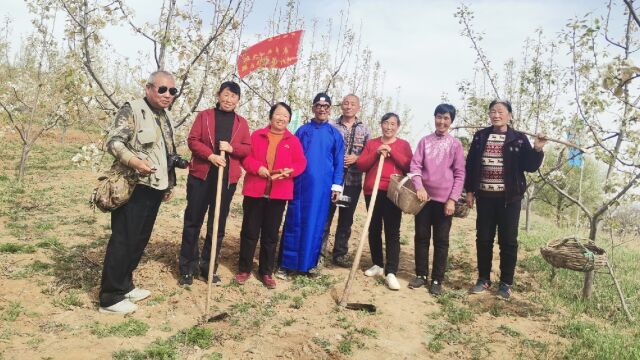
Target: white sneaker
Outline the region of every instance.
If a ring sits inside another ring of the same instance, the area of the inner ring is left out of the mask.
[[[137,310],[138,306],[133,303],[127,299],[126,299],[108,307],[100,307],[99,310],[100,313],[121,314],[128,314],[133,312]]]
[[[288,274],[287,270],[281,269],[280,269],[275,273],[275,277],[281,280],[288,280]]]
[[[125,294],[125,298],[132,302],[137,302],[142,300],[150,296],[151,292],[149,290],[138,288],[134,288],[134,289],[129,292],[129,293]]]
[[[389,289],[394,290],[398,290],[400,289],[400,285],[396,277],[393,273],[389,273],[386,277],[386,283]]]
[[[384,269],[381,267],[377,265],[374,265],[368,269],[364,272],[364,275],[370,277],[376,276],[380,276],[384,275]]]

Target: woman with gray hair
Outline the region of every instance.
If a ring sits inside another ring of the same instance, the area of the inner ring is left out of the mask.
[[[517,257],[518,243],[517,238],[521,204],[526,187],[525,171],[534,172],[541,166],[544,155],[542,150],[547,140],[544,136],[538,134],[532,147],[526,135],[509,126],[513,116],[511,104],[508,100],[495,99],[488,106],[490,120],[492,125],[475,133],[467,156],[465,185],[467,205],[472,209],[475,199],[477,203],[476,244],[478,267],[478,279],[471,291],[476,294],[485,292],[491,285],[490,276],[492,264],[494,238],[497,228],[500,251],[500,281],[498,289],[498,298],[505,300],[510,299]]]

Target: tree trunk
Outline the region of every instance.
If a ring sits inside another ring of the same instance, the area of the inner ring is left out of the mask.
[[[585,273],[585,278],[583,287],[582,294],[583,299],[589,299],[593,292],[593,283],[595,275],[594,271],[590,271]],[[599,222],[599,216],[594,216],[590,223],[590,230],[589,239],[594,242],[595,242],[598,224]]]
[[[526,201],[525,222],[525,232],[529,232],[530,228],[531,220],[531,216],[532,204],[533,200],[532,197],[534,193],[535,189],[535,184],[531,183],[529,187],[525,193],[526,195],[527,203]]]
[[[529,232],[530,228],[531,218],[531,213],[532,203],[533,201],[529,198],[528,197],[526,205],[526,209],[525,214],[526,214],[525,219],[525,232]]]
[[[26,166],[27,159],[31,149],[31,144],[23,144],[20,162],[18,168],[17,181],[21,184],[24,177]]]

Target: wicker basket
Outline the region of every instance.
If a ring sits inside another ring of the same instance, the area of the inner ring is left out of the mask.
[[[555,267],[568,269],[577,271],[586,272],[600,268],[606,265],[606,251],[587,239],[581,239],[574,236],[551,241],[540,249],[541,254],[548,263]]]
[[[470,208],[468,206],[466,202],[466,199],[463,191],[463,194],[456,202],[453,216],[455,217],[462,218],[466,218],[470,212]]]
[[[417,197],[415,188],[412,182],[409,175],[403,177],[397,174],[390,175],[390,181],[386,196],[405,213],[416,215],[424,206],[426,202],[421,202]]]

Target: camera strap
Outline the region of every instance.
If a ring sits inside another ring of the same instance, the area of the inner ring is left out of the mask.
[[[351,155],[352,151],[353,151],[355,135],[356,131],[356,127],[358,126],[358,122],[357,122],[352,125],[351,129],[349,142],[348,144],[347,155]]]

